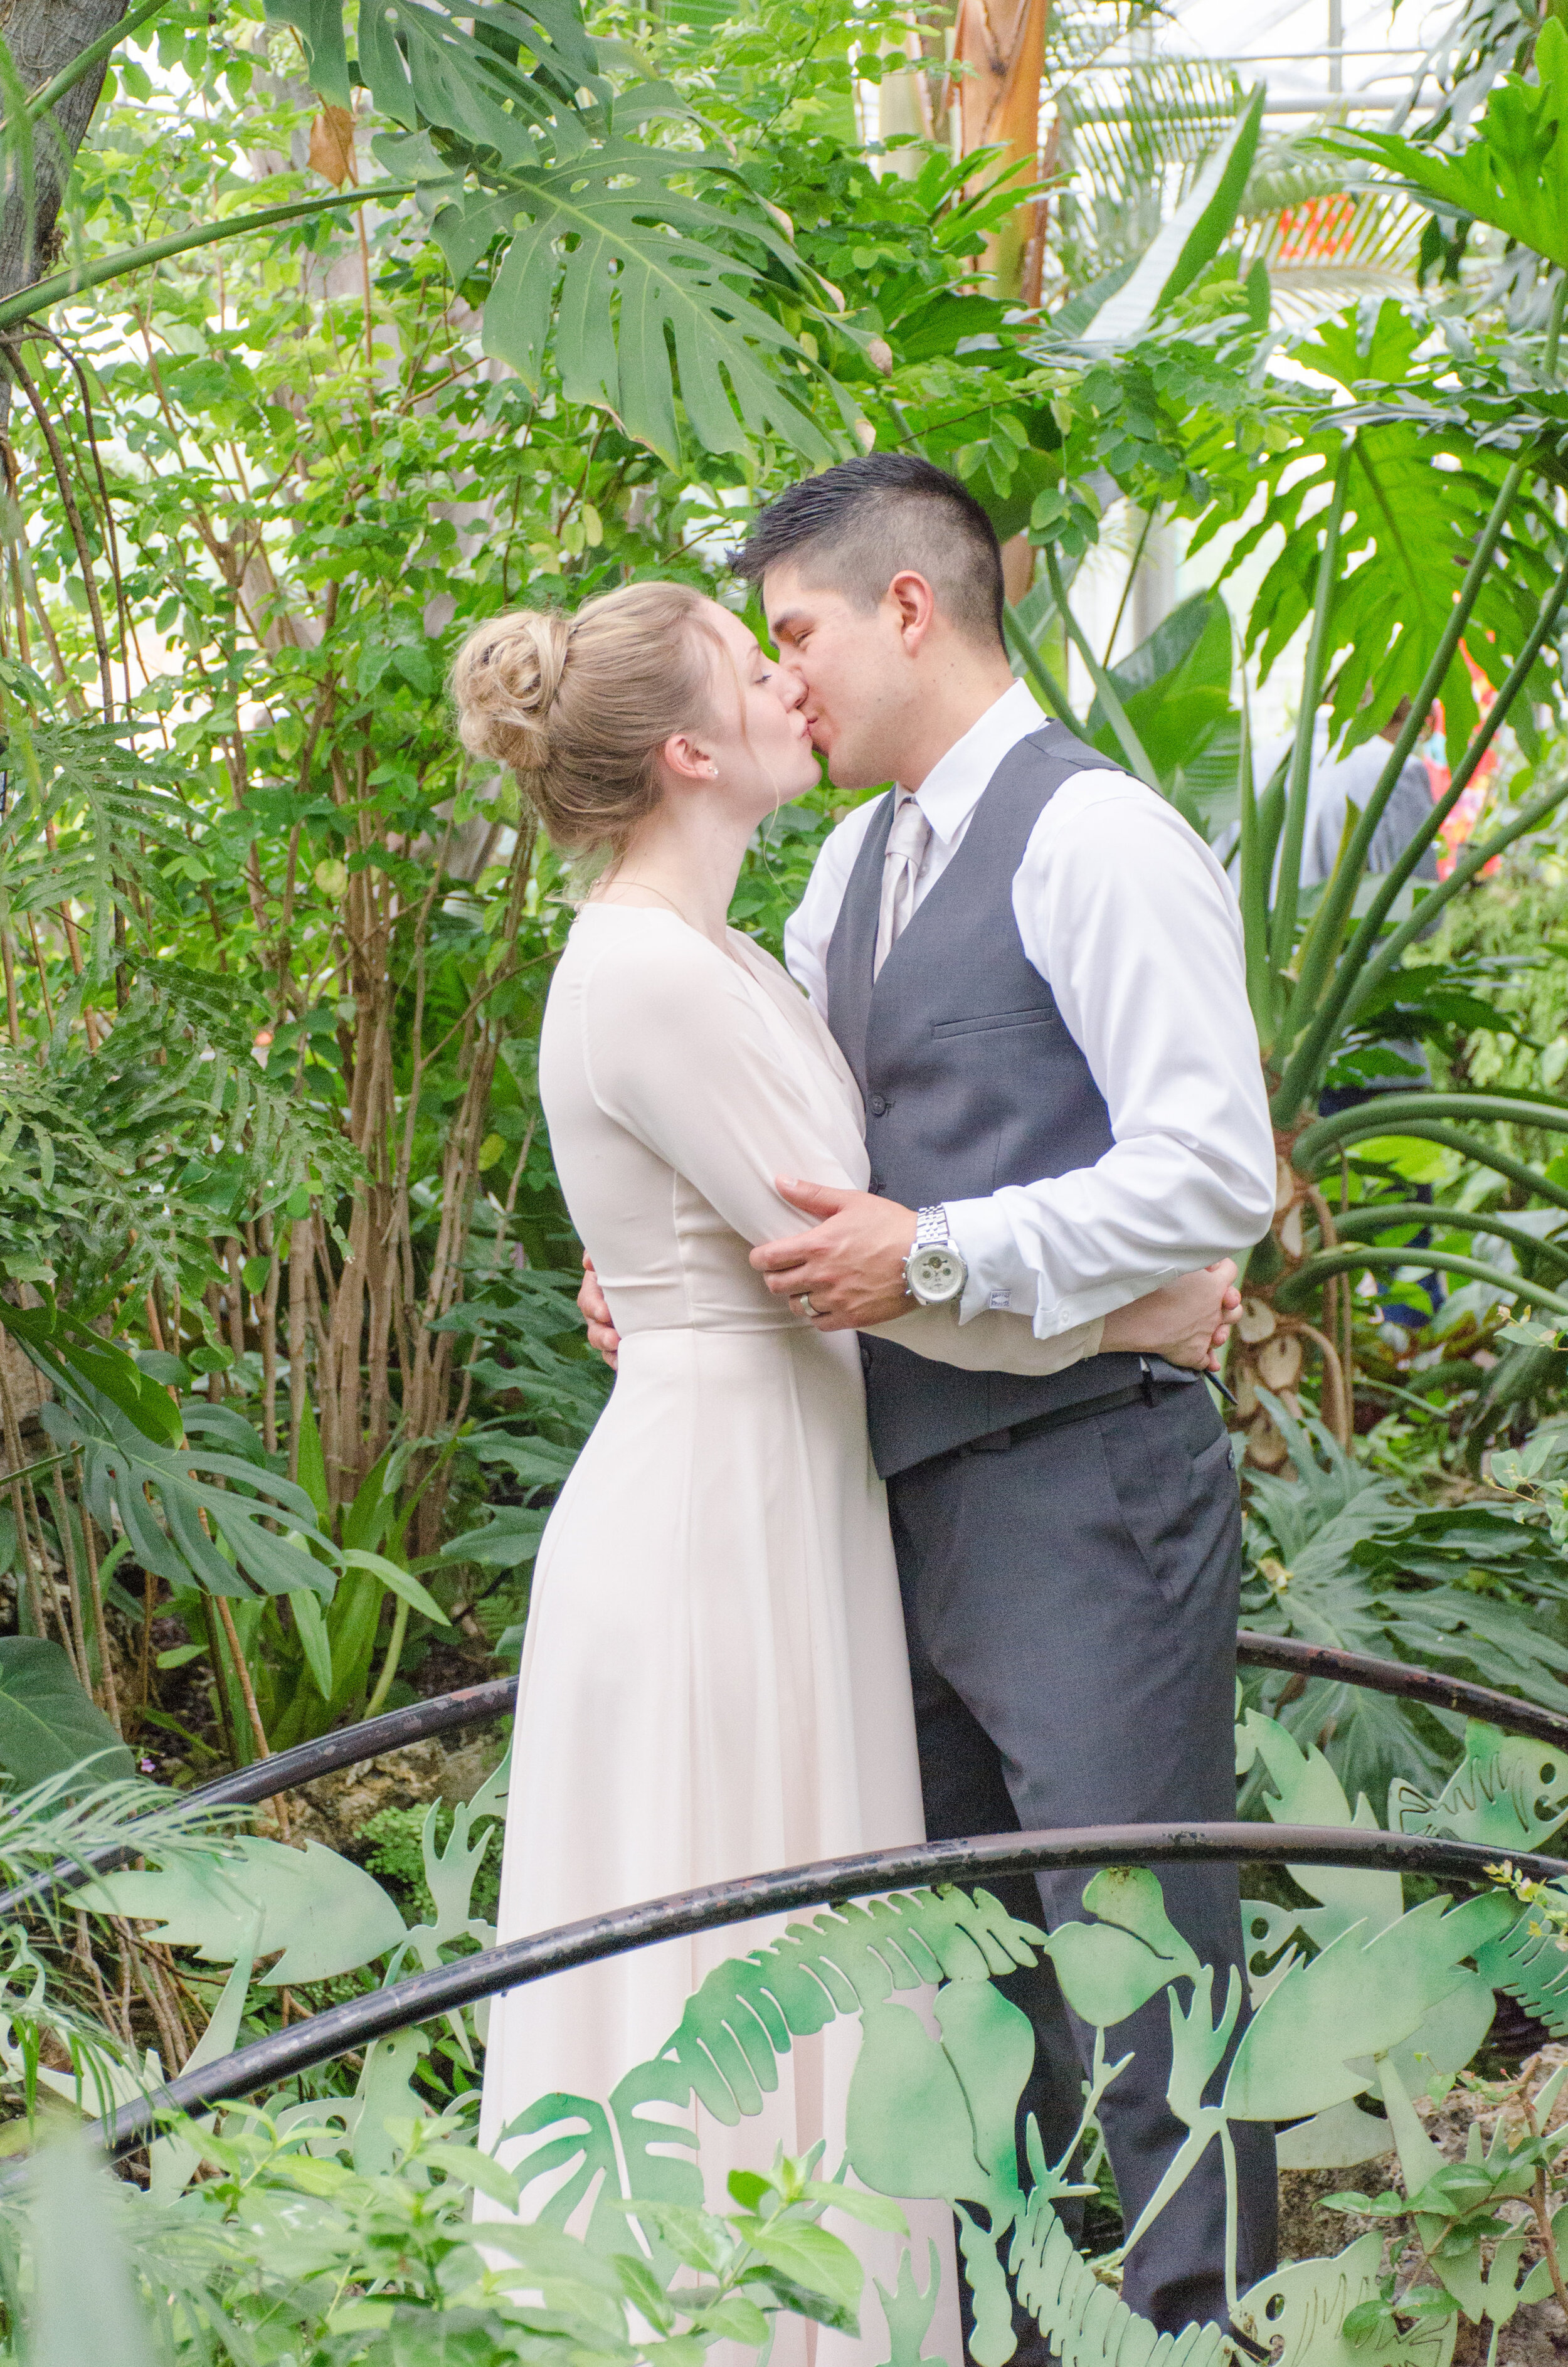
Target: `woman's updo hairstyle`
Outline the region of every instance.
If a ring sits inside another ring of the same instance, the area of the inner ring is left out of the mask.
[[[460,738],[471,753],[508,765],[562,853],[620,855],[637,828],[661,801],[656,754],[672,734],[703,727],[712,719],[712,661],[724,646],[703,614],[703,595],[685,584],[644,582],[592,598],[574,616],[527,609],[499,616],[471,633],[458,654],[450,679]]]

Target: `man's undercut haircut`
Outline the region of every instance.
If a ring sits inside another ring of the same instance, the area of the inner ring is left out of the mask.
[[[983,509],[958,480],[917,456],[874,452],[845,462],[794,484],[763,511],[748,541],[730,556],[734,572],[759,585],[767,569],[789,561],[810,583],[838,591],[863,614],[880,605],[894,574],[910,570],[926,578],[949,622],[968,638],[985,646],[1003,641],[1004,593],[1001,557],[995,532]]]

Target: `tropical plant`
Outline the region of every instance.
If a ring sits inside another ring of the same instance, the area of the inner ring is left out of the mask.
[[[1420,1270],[1466,1277],[1557,1313],[1559,1263],[1541,1218],[1562,1203],[1537,1152],[1566,1122],[1553,1093],[1426,1090],[1381,1092],[1324,1111],[1319,1098],[1398,1063],[1381,1048],[1396,1036],[1442,1038],[1456,1025],[1452,981],[1405,958],[1460,893],[1506,849],[1550,820],[1568,787],[1539,737],[1560,696],[1556,635],[1568,580],[1556,509],[1562,276],[1547,319],[1523,332],[1478,292],[1439,348],[1428,302],[1385,299],[1290,340],[1310,381],[1271,375],[1267,266],[1242,227],[1257,119],[1234,97],[1232,118],[1175,213],[1117,274],[1069,300],[1032,339],[1030,448],[1007,471],[1044,558],[1044,579],[1012,617],[1014,650],[1047,702],[1072,720],[1053,649],[1075,649],[1096,693],[1082,730],[1176,801],[1235,863],[1245,933],[1248,985],[1270,1082],[1280,1166],[1277,1224],[1247,1267],[1248,1305],[1233,1370],[1254,1466],[1283,1463],[1286,1442],[1256,1395],[1257,1384],[1293,1394],[1310,1352],[1323,1374],[1322,1408],[1343,1442],[1355,1423],[1352,1276],[1407,1269],[1413,1232],[1437,1229]],[[1253,779],[1246,707],[1221,606],[1197,595],[1116,667],[1093,650],[1071,608],[1069,574],[1114,493],[1155,517],[1190,518],[1193,554],[1222,536],[1222,572],[1233,575],[1267,537],[1274,549],[1239,638],[1262,675],[1306,638],[1295,744],[1270,781]],[[1453,158],[1390,134],[1346,133],[1320,145],[1377,163],[1389,198],[1485,221],[1562,275],[1538,194],[1542,171],[1557,171],[1558,80],[1568,76],[1568,40],[1549,22],[1535,47],[1537,82],[1505,74]],[[1350,749],[1387,725],[1389,755],[1321,890],[1300,885],[1313,728],[1326,702],[1331,743]],[[1516,776],[1509,802],[1432,888],[1411,889],[1416,867],[1508,723],[1538,774]],[[1449,739],[1449,785],[1394,868],[1369,878],[1371,841],[1396,783],[1438,704]],[[1440,1148],[1437,1206],[1409,1185]]]
[[[1265,1390],[1262,1399],[1290,1450],[1291,1477],[1257,1472],[1249,1480],[1243,1615],[1248,1628],[1427,1668],[1445,1668],[1555,1708],[1568,1670],[1568,1600],[1559,1538],[1498,1499],[1438,1505],[1348,1455],[1324,1423],[1309,1414],[1299,1423],[1278,1397]],[[1260,1691],[1290,1734],[1318,1740],[1347,1790],[1381,1799],[1396,1776],[1436,1784],[1462,1720],[1315,1676],[1299,1684],[1270,1677]]]
[[[654,2278],[626,2225],[620,2251],[606,2259],[556,2230],[491,2223],[480,2248],[469,2215],[475,2191],[506,2201],[516,2183],[471,2141],[461,2111],[405,2131],[373,2174],[322,2156],[259,2117],[223,2138],[203,2137],[214,2174],[162,2208],[107,2179],[68,2141],[44,2151],[28,2207],[6,2213],[0,2264],[9,2321],[0,2358],[40,2367],[101,2351],[136,2367],[162,2358],[249,2364],[286,2342],[290,2355],[394,2367],[434,2367],[460,2351],[476,2367],[558,2360],[616,2367],[690,2361],[721,2337],[752,2349],[766,2344],[778,2314],[824,2316],[853,2327],[861,2271],[852,2250],[819,2222],[825,2205],[799,2166],[785,2159],[750,2181],[763,2202],[729,2214],[691,2212],[676,2235],[678,2282]]]

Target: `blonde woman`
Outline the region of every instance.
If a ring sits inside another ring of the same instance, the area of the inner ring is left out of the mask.
[[[621,1335],[616,1388],[552,1514],[539,1558],[520,1680],[499,1916],[502,1941],[701,1884],[924,1838],[903,1626],[883,1489],[871,1467],[856,1336],[820,1332],[749,1263],[750,1250],[800,1226],[776,1179],[798,1174],[864,1191],[869,1177],[858,1093],[831,1035],[785,971],[726,919],[744,851],[761,820],[819,776],[803,717],[778,695],[766,654],[738,618],[689,588],[647,583],[596,598],[574,616],[512,614],[476,631],[459,657],[453,687],[466,747],[511,767],[558,849],[601,866],[554,975],[540,1037],[540,1088],[563,1193]],[[516,2169],[530,2144],[502,2135],[519,2112],[551,2090],[605,2100],[627,2069],[656,2054],[708,1969],[763,1936],[749,1927],[664,1944],[528,1987],[493,2007],[481,2138]],[[919,1308],[881,1329],[919,1354],[973,1368],[1041,1374],[1112,1345],[1204,1363],[1231,1275],[1224,1268],[1187,1278],[1104,1319],[1041,1342],[1023,1318]],[[842,2158],[846,2048],[831,2030],[780,2060],[780,2088],[759,2117],[699,2130],[709,2204],[723,2207],[727,2170],[825,2141],[830,2169]],[[911,2210],[923,2280],[928,2234],[950,2263],[932,2349],[959,2359],[948,2213],[929,2203]],[[775,2360],[807,2356],[807,2328],[780,2328]],[[524,2191],[530,2217],[567,2173],[557,2167]],[[887,2354],[871,2305],[860,2350],[869,2362]]]

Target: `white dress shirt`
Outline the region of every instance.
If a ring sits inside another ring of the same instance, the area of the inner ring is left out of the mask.
[[[1128,774],[1094,769],[1070,776],[1039,816],[1013,883],[1012,905],[1025,956],[1045,981],[1107,1104],[1114,1144],[1095,1166],[947,1205],[950,1230],[970,1268],[960,1319],[991,1308],[1028,1314],[1041,1339],[1105,1314],[1162,1283],[1254,1243],[1266,1230],[1275,1206],[1276,1160],[1256,1031],[1245,995],[1240,913],[1222,867],[1175,808]],[[915,794],[933,832],[915,895],[915,911],[958,851],[981,796],[1006,753],[1047,719],[1026,686],[1017,682],[944,756]],[[787,966],[827,1018],[826,951],[878,800],[854,810],[826,840],[784,938]]]

